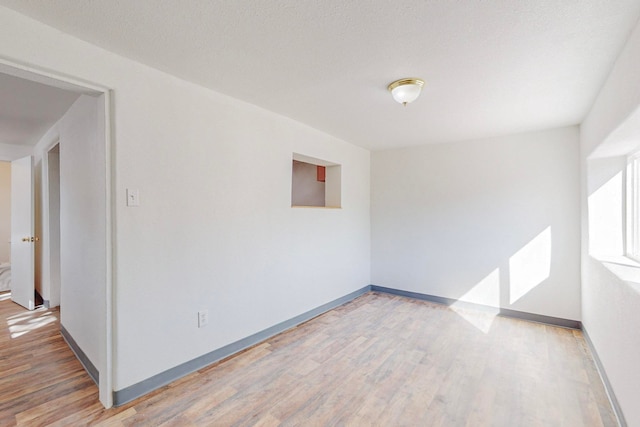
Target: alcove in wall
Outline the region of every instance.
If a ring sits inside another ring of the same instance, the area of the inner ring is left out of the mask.
[[[341,165],[328,161],[294,153],[292,161],[292,192],[291,203],[292,207],[310,207],[341,208]]]

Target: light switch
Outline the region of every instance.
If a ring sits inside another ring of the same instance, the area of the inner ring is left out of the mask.
[[[137,189],[128,189],[126,190],[127,196],[127,206],[130,207],[137,207],[140,205],[139,194],[139,190]]]
[[[198,328],[202,328],[208,324],[208,310],[200,310],[202,311],[198,311]]]

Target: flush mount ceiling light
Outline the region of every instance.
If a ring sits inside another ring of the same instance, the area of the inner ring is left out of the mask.
[[[420,94],[422,88],[424,84],[423,80],[416,78],[404,78],[393,82],[388,85],[388,89],[391,93],[394,99],[399,103],[406,105],[416,100]]]

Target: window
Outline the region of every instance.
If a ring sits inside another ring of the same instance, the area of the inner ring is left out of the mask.
[[[640,153],[637,153],[630,157],[627,167],[627,178],[626,186],[627,190],[626,211],[626,252],[627,256],[637,261],[640,261]]]
[[[315,158],[294,153],[292,163],[292,190],[291,203],[292,207],[316,207],[341,208],[341,165]]]

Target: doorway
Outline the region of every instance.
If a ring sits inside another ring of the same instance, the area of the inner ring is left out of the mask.
[[[60,271],[61,267],[60,262],[60,145],[58,140],[52,148],[48,150],[43,168],[46,172],[48,179],[46,191],[48,196],[45,199],[47,203],[48,228],[47,245],[48,262],[49,298],[43,301],[46,308],[55,307],[60,306],[61,275]]]
[[[11,163],[6,161],[0,161],[0,294],[6,297],[6,293],[10,292],[11,273],[10,264],[11,208]]]
[[[107,88],[13,63],[0,59],[0,74],[15,79],[3,87],[14,91],[11,96],[0,96],[0,116],[11,117],[10,111],[3,107],[12,108],[20,103],[11,101],[18,98],[16,78],[27,83],[37,83],[76,94],[76,99],[63,115],[66,121],[59,116],[50,124],[45,126],[42,134],[29,147],[22,147],[0,140],[0,160],[12,160],[28,155],[35,156],[35,177],[40,189],[36,191],[36,201],[41,216],[37,219],[40,251],[38,281],[45,305],[49,307],[61,306],[61,332],[82,363],[91,362],[95,371],[101,403],[106,407],[112,406],[112,379],[111,375],[112,273],[111,180],[110,93]],[[42,98],[32,97],[28,111],[38,110]],[[66,117],[73,110],[71,118]]]

